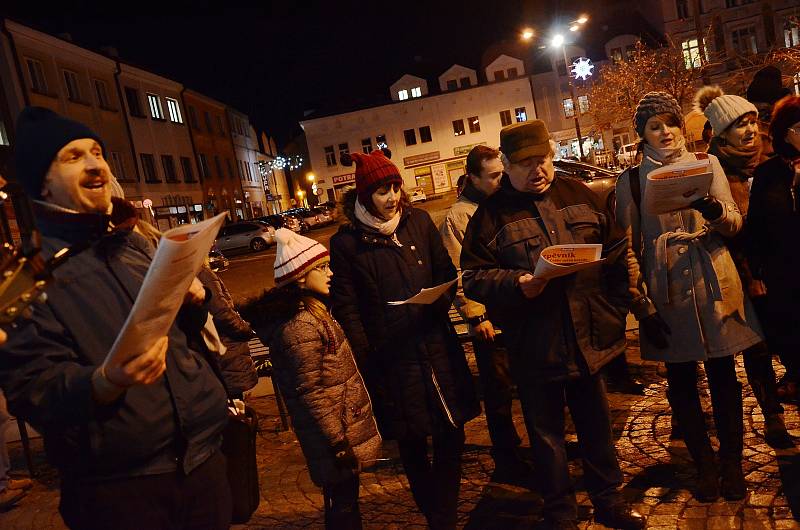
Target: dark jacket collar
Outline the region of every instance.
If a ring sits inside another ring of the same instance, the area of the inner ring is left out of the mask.
[[[469,176],[467,176],[467,180],[461,195],[466,199],[475,203],[480,204],[487,196],[487,195],[474,186]]]
[[[44,236],[60,239],[70,244],[86,242],[98,239],[109,232],[111,216],[105,214],[79,213],[47,205],[40,202],[33,202],[33,208],[38,228]]]
[[[516,200],[528,200],[528,201],[541,198],[549,193],[556,185],[559,179],[555,177],[552,183],[544,193],[540,194],[525,192],[521,192],[514,188],[511,183],[508,174],[504,172],[501,178],[500,188],[498,192]]]

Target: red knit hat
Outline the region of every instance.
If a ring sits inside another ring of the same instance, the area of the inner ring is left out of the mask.
[[[360,204],[367,206],[371,199],[371,195],[380,187],[387,184],[396,182],[402,185],[403,181],[398,168],[387,158],[392,154],[388,149],[373,151],[369,154],[355,153],[348,153],[340,157],[342,164],[348,166],[355,162],[356,166],[355,175],[356,189]]]

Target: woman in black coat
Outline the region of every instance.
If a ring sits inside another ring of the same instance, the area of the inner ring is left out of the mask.
[[[800,228],[800,96],[787,96],[776,104],[770,126],[770,133],[776,155],[759,165],[755,170],[750,196],[747,235],[747,255],[754,276],[764,281],[767,292],[767,315],[761,322],[771,347],[776,350],[786,368],[784,387],[795,390],[800,381],[800,314],[796,310],[800,292],[800,249],[796,243]]]
[[[455,528],[465,423],[479,414],[479,406],[464,354],[447,314],[456,286],[432,304],[389,305],[391,301],[405,300],[421,290],[455,279],[456,272],[434,224],[426,212],[412,208],[403,192],[399,170],[379,150],[369,155],[351,154],[356,164],[356,189],[348,191],[343,200],[343,212],[348,221],[331,240],[332,296],[333,312],[348,337],[373,400],[373,409],[383,438],[397,440],[401,458],[416,502],[432,528]],[[427,436],[433,437],[433,463],[427,457]]]

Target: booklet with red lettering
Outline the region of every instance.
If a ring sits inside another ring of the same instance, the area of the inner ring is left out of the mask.
[[[653,215],[662,214],[688,208],[690,204],[696,200],[708,195],[713,178],[713,171],[710,159],[704,159],[670,164],[654,170],[649,173],[644,185],[642,202],[643,212]]]

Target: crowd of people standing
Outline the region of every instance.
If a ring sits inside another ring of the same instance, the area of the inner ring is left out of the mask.
[[[220,278],[202,269],[168,335],[121,366],[103,362],[131,309],[158,242],[158,233],[138,220],[114,187],[101,138],[87,127],[42,108],[27,108],[18,120],[17,178],[31,196],[46,255],[72,245],[75,256],[56,272],[46,300],[10,327],[0,360],[0,382],[12,413],[30,422],[43,436],[49,459],[61,474],[61,515],[71,528],[228,528],[232,506],[220,447],[229,398],[240,397],[256,382],[245,344],[254,334],[270,347],[275,373],[313,482],[323,490],[326,528],[360,529],[359,473],[379,459],[382,441],[394,440],[415,502],[432,529],[456,528],[465,424],[480,414],[480,403],[462,345],[448,315],[454,304],[470,329],[498,481],[529,481],[544,499],[541,528],[577,529],[577,503],[568,465],[565,408],[574,423],[595,520],[612,528],[642,529],[647,522],[621,494],[622,477],[611,429],[603,368],[625,354],[627,313],[638,319],[642,359],[664,363],[672,413],[698,472],[693,495],[701,502],[744,498],[742,387],[736,376],[735,355],[742,353],[748,381],[765,417],[765,440],[775,448],[795,445],[783,422],[780,399],[792,398],[800,375],[800,323],[792,309],[800,289],[800,255],[793,241],[800,226],[800,97],[785,95],[779,85],[757,102],[707,86],[697,92],[696,106],[710,121],[708,153],[690,153],[683,135],[683,111],[676,100],[664,92],[648,92],[639,103],[632,120],[641,140],[641,162],[619,176],[614,194],[602,197],[575,180],[555,177],[553,159],[557,150],[543,121],[533,120],[502,128],[497,149],[478,145],[469,154],[461,194],[438,228],[425,211],[412,207],[388,150],[344,155],[342,163],[355,165],[355,187],[342,196],[342,223],[328,249],[314,240],[280,228],[276,233],[275,287],[236,309]],[[656,215],[642,203],[651,171],[695,160],[708,160],[713,174],[708,193],[685,208]],[[603,264],[547,280],[532,274],[543,250],[551,245],[602,244]],[[699,362],[708,380],[719,451],[712,448],[698,390]],[[514,393],[520,398],[533,461],[524,459],[510,409]],[[432,303],[400,303],[426,288],[450,283],[448,290]],[[777,383],[772,354],[778,354],[787,374]]]

